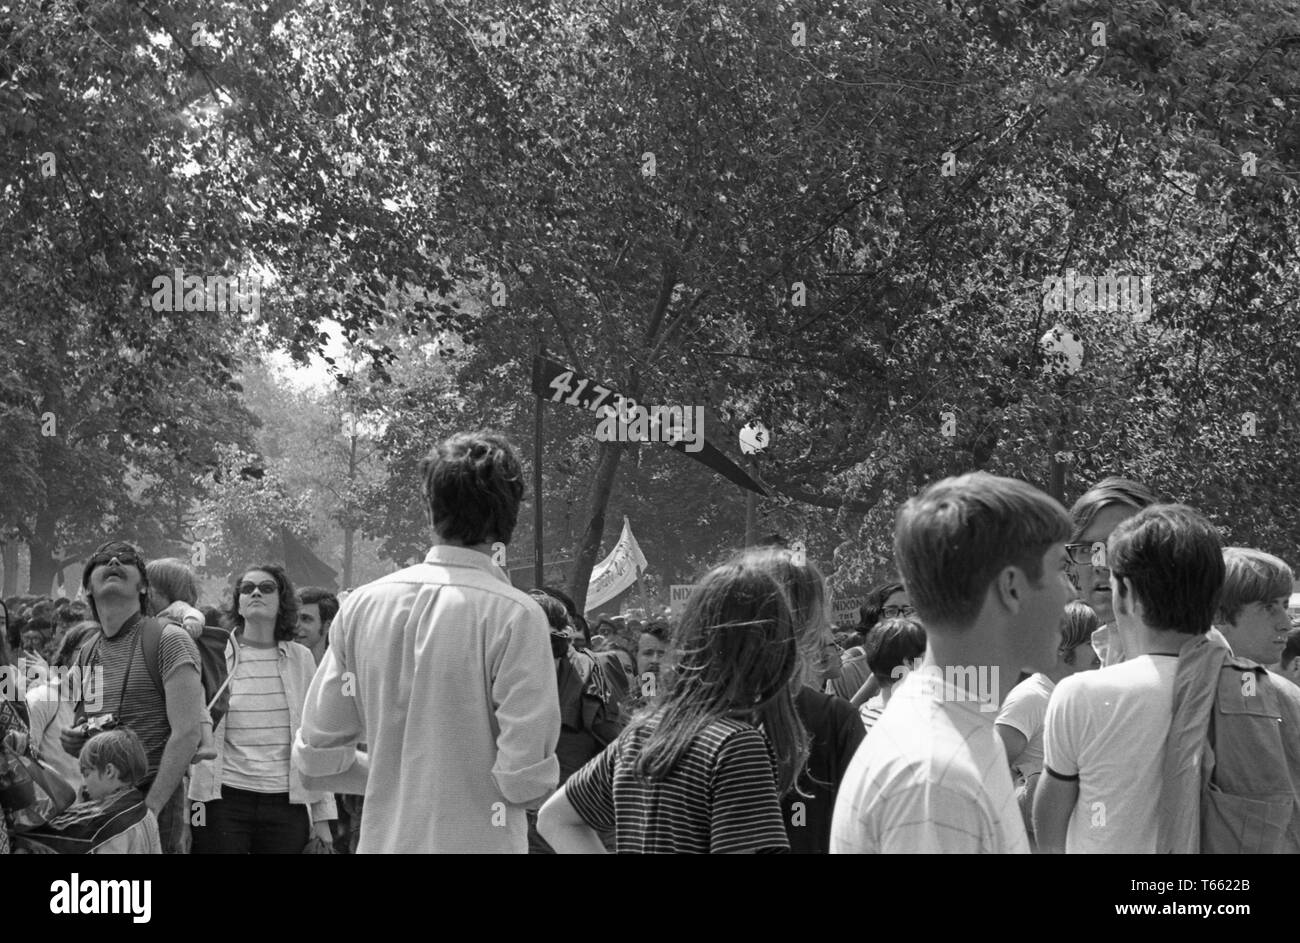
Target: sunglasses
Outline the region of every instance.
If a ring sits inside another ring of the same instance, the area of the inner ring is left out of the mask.
[[[889,606],[885,607],[881,610],[883,618],[890,619],[904,617],[909,617],[915,614],[915,609],[908,604],[903,606]]]
[[[255,589],[259,591],[264,595],[268,595],[272,593],[278,592],[278,586],[276,582],[268,580],[255,583],[249,581],[245,581],[239,584],[238,590],[241,595],[251,595]]]
[[[139,563],[141,559],[135,552],[129,550],[118,553],[102,553],[92,558],[89,564],[89,569],[110,563],[115,559],[122,565],[134,565]]]

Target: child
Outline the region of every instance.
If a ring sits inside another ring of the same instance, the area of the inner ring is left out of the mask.
[[[82,798],[41,828],[16,836],[17,849],[31,853],[94,854],[162,854],[157,820],[134,785],[147,773],[147,758],[140,740],[134,732],[123,727],[97,734],[86,742],[79,757],[83,777]]]
[[[790,850],[779,800],[802,771],[808,751],[807,736],[796,714],[793,694],[804,669],[798,625],[784,587],[765,566],[760,553],[750,552],[709,572],[687,603],[674,639],[676,664],[664,698],[645,709],[614,742],[570,778],[539,812],[539,831],[559,853],[604,853],[597,831],[613,829],[618,853],[734,853]]]
[[[200,636],[205,625],[205,618],[203,612],[181,600],[177,600],[158,612],[156,618],[165,623],[174,623],[182,626],[197,641]]]

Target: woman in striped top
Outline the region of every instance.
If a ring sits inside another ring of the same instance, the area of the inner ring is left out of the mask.
[[[798,627],[785,589],[752,551],[708,573],[687,603],[675,635],[673,679],[660,701],[651,703],[614,742],[570,778],[539,812],[539,831],[560,853],[604,853],[597,831],[613,829],[618,853],[745,853],[789,850],[779,798],[794,785],[808,754],[808,739],[794,708],[794,681],[804,669]]]
[[[298,598],[282,566],[263,564],[244,572],[236,582],[229,620],[233,633],[226,660],[231,668],[229,709],[214,732],[216,757],[195,765],[188,797],[202,805],[193,818],[193,853],[301,853],[312,834],[331,843],[328,821],[337,817],[332,795],[306,790],[291,763],[291,744],[301,723],[302,710],[316,666],[309,650],[294,641],[298,630]]]

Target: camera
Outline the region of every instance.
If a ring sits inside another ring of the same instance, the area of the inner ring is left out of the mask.
[[[86,720],[85,727],[87,737],[92,736],[98,733],[115,729],[121,726],[113,713],[106,713]]]

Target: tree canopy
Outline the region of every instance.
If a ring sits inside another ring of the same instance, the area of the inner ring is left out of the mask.
[[[378,463],[318,526],[358,526],[394,565],[421,553],[427,540],[413,463],[441,435],[485,423],[505,428],[530,456],[529,361],[539,349],[646,402],[704,406],[710,440],[737,459],[736,432],[754,418],[773,431],[756,471],[773,497],[758,502],[763,528],[801,537],[845,586],[888,576],[894,508],[929,480],[977,467],[1047,485],[1050,455],[1067,464],[1067,500],[1107,473],[1126,473],[1208,513],[1232,540],[1297,558],[1300,353],[1297,175],[1300,159],[1300,10],[1283,1],[1106,4],[1053,0],[989,4],[592,2],[270,3],[164,11],[108,0],[0,13],[0,189],[1,426],[11,459],[0,470],[0,522],[47,567],[109,529],[183,542],[186,510],[214,497],[211,477],[227,448],[250,450],[256,418],[237,378],[252,353],[275,347],[304,364],[338,331],[350,347],[349,365],[332,364],[349,407],[382,419],[365,441]],[[692,461],[654,444],[596,443],[592,415],[548,404],[544,500],[547,545],[571,554],[570,589],[580,596],[592,565],[627,513],[653,565],[679,582],[743,539],[744,495]],[[159,311],[148,305],[155,277],[178,270],[258,279],[258,310]],[[1079,335],[1085,356],[1078,376],[1056,375],[1038,340],[1057,324]],[[1089,280],[1115,276],[1147,290],[1103,311],[1089,301]],[[528,554],[532,516],[525,511],[511,556]],[[1052,283],[1085,286],[1060,305]],[[292,485],[320,495],[324,480]]]

